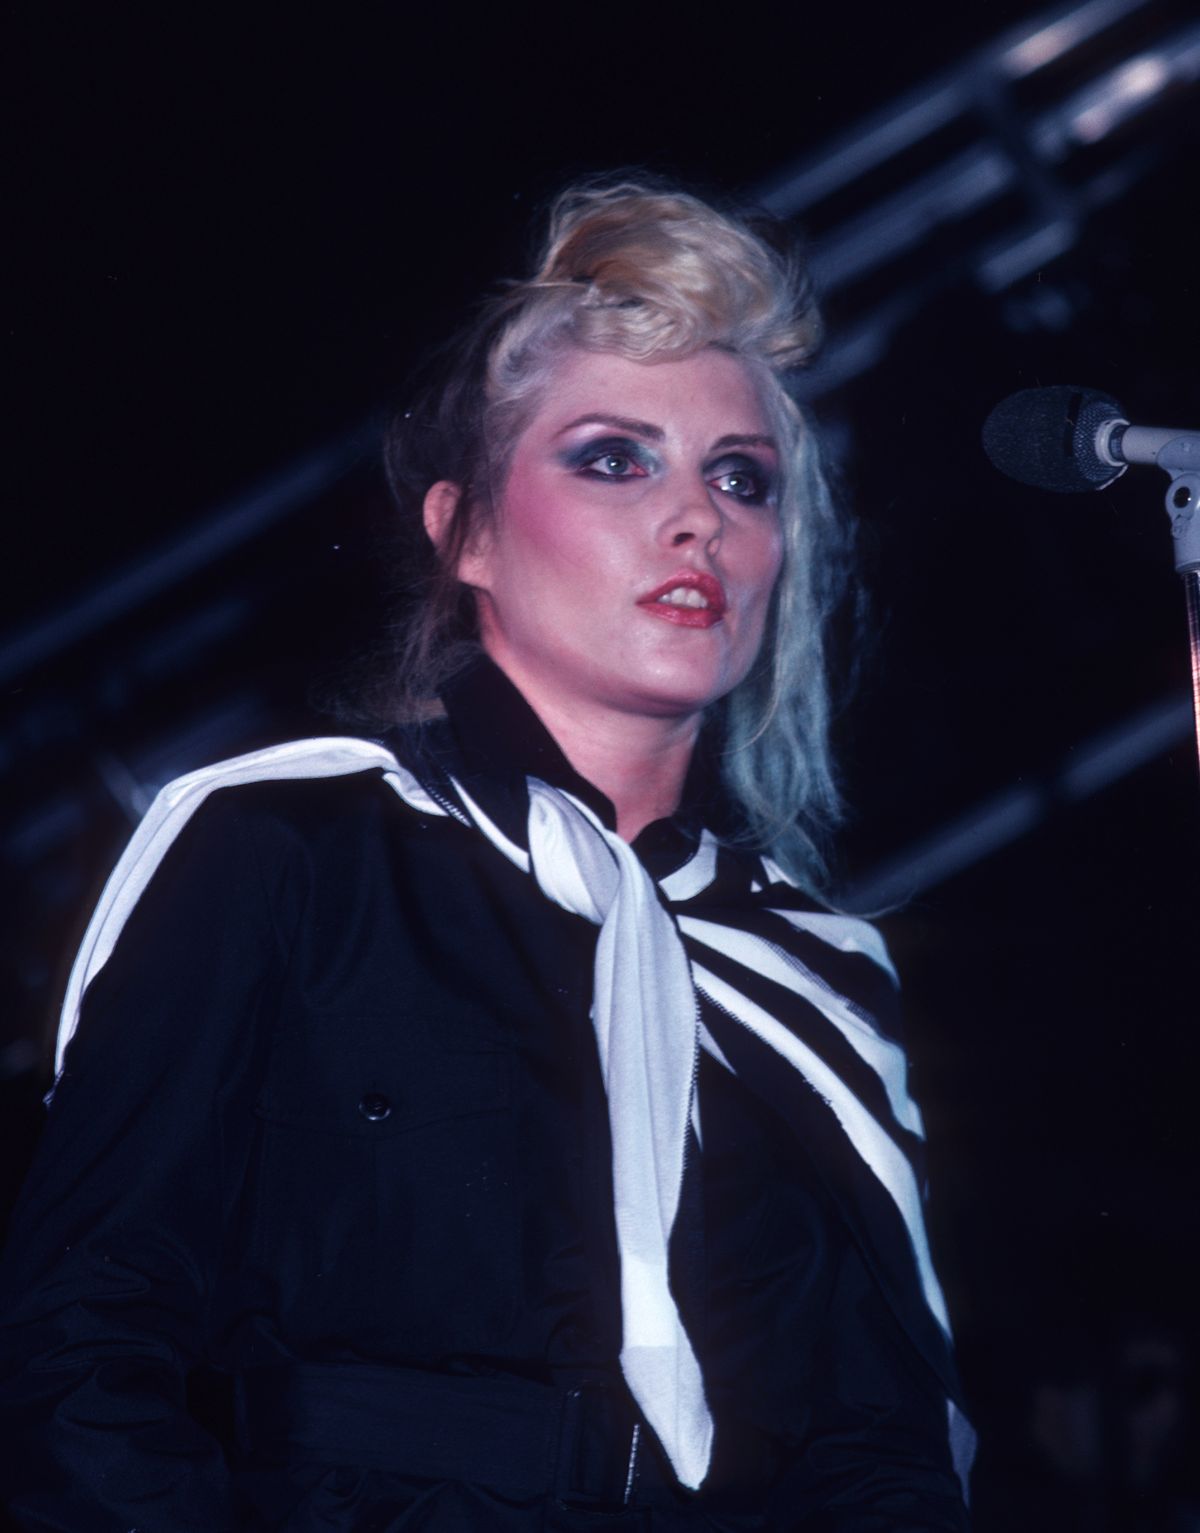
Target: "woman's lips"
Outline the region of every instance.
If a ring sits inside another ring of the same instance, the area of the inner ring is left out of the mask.
[[[699,628],[709,628],[722,621],[727,605],[725,594],[719,581],[709,574],[695,571],[681,571],[662,583],[638,601],[637,605],[652,614],[676,625]],[[696,592],[703,600],[705,605],[689,605],[679,599],[679,592]]]

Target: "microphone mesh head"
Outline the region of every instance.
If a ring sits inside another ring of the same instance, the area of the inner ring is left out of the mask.
[[[1060,493],[1071,493],[1101,488],[1115,480],[1125,469],[1102,461],[1094,445],[1097,432],[1106,423],[1125,420],[1117,401],[1099,391],[1073,386],[1056,386],[1021,391],[1003,400],[989,415],[983,427],[983,448],[994,465],[1005,474],[1023,484]]]

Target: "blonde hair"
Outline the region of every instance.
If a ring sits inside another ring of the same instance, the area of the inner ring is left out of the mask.
[[[467,540],[500,497],[515,444],[536,410],[557,359],[570,346],[657,363],[717,346],[742,358],[757,386],[780,451],[779,511],[786,550],[760,654],[748,678],[714,709],[708,725],[718,730],[721,774],[745,824],[735,839],[768,853],[800,884],[815,893],[824,873],[823,845],[841,810],[830,757],[825,633],[847,563],[845,539],[827,488],[812,427],[786,388],[786,373],[809,362],[820,338],[820,320],[796,262],[755,226],[686,193],[638,181],[585,182],[563,191],[551,209],[543,251],[532,279],[505,285],[440,359],[440,375],[426,388],[422,402],[399,417],[386,445],[390,483],[412,527],[427,488],[441,478],[457,483],[464,493],[439,550],[411,548],[425,568],[410,589],[416,600],[400,640],[401,713],[412,718],[428,712],[428,700],[478,645],[473,599],[453,575]]]

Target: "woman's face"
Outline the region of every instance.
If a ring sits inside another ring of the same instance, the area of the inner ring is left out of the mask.
[[[678,718],[696,714],[740,683],[755,660],[783,554],[776,500],[778,457],[754,386],[743,363],[729,353],[708,349],[683,360],[647,363],[572,348],[556,366],[540,406],[519,439],[495,513],[463,557],[459,576],[476,589],[483,646],[543,715],[601,711]]]

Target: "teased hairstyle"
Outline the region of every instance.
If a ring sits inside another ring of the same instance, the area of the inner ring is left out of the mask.
[[[758,658],[748,677],[712,710],[724,782],[745,819],[745,841],[771,857],[814,893],[825,871],[821,845],[841,813],[830,757],[825,635],[845,565],[845,540],[823,475],[813,429],[785,387],[784,374],[809,360],[819,338],[820,322],[797,265],[754,227],[683,192],[626,180],[582,183],[555,201],[536,274],[485,301],[472,323],[441,354],[417,402],[396,419],[385,446],[389,482],[405,516],[408,614],[399,627],[399,694],[390,711],[409,718],[428,715],[435,692],[478,646],[474,595],[453,575],[466,542],[499,498],[516,441],[535,411],[554,362],[568,345],[652,362],[686,357],[712,345],[737,354],[750,369],[780,448],[779,508],[785,555]],[[428,487],[442,478],[462,486],[463,493],[438,552],[423,535],[421,505]]]

